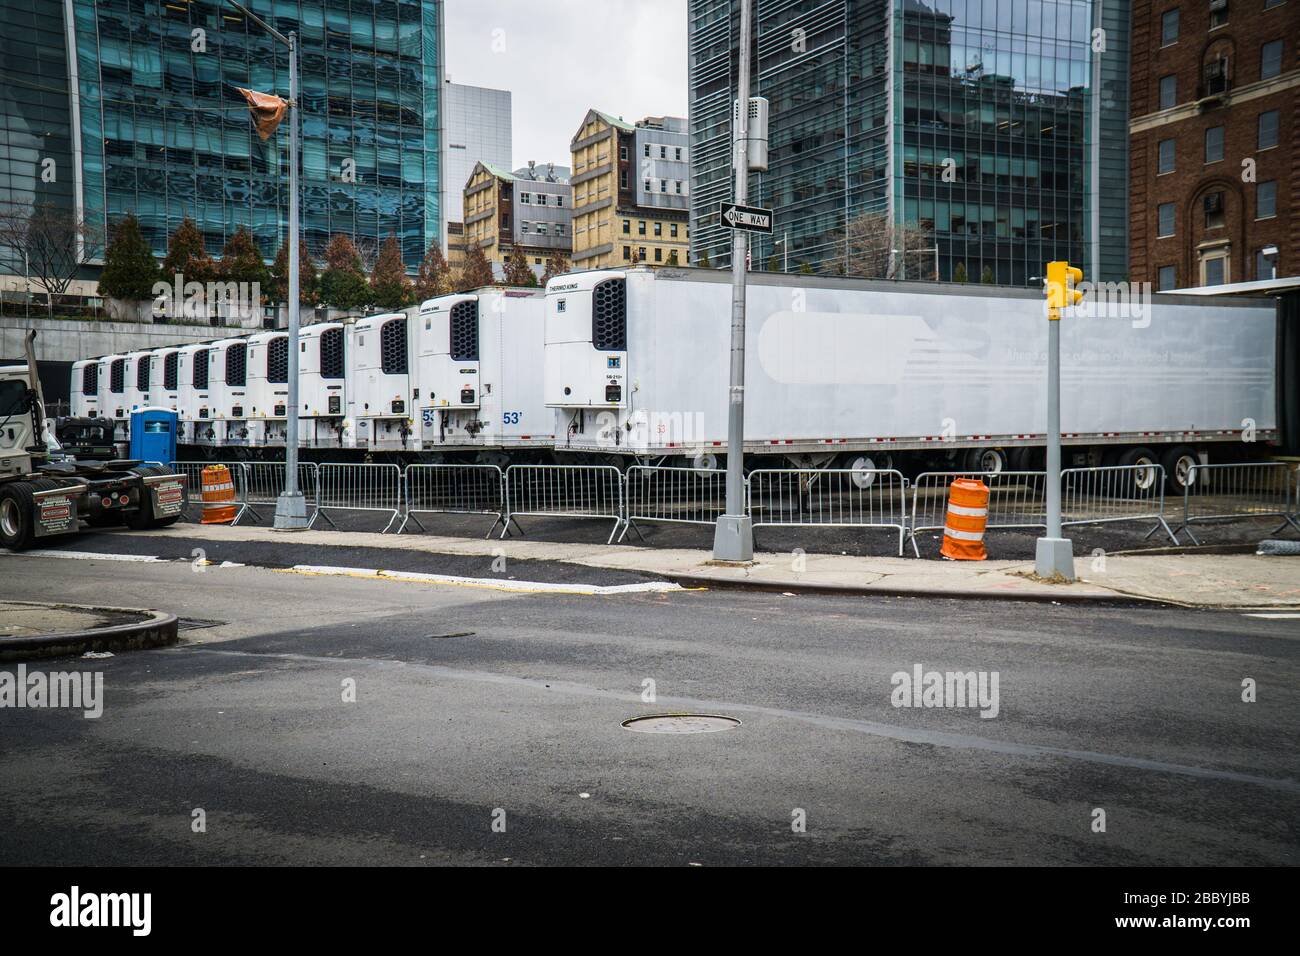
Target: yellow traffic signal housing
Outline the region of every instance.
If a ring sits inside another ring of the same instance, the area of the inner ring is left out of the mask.
[[[1080,268],[1070,266],[1066,261],[1048,262],[1046,288],[1047,302],[1050,318],[1059,320],[1059,310],[1077,304],[1083,300],[1085,294],[1075,287],[1083,281],[1083,274]]]

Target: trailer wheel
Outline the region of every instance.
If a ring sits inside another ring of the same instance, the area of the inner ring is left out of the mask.
[[[888,452],[875,456],[865,453],[846,453],[837,464],[841,468],[852,470],[850,480],[855,488],[864,490],[873,486],[877,477],[875,470],[889,470],[893,468],[893,458]]]
[[[1186,445],[1179,445],[1167,450],[1161,458],[1161,463],[1165,469],[1166,481],[1166,493],[1172,496],[1182,497],[1187,487],[1192,468],[1200,464],[1200,459],[1193,447]]]
[[[1159,463],[1155,452],[1143,445],[1126,450],[1116,458],[1115,464],[1122,467],[1135,466],[1145,466],[1128,473],[1117,483],[1117,487],[1134,496],[1146,494],[1153,490],[1159,482],[1159,472],[1155,466]]]
[[[1009,469],[1007,453],[1001,448],[991,447],[969,449],[965,456],[965,466],[964,470],[986,474],[998,474]]]

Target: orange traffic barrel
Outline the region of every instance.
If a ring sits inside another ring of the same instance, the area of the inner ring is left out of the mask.
[[[989,489],[982,481],[976,479],[958,478],[950,484],[947,511],[941,553],[943,557],[954,560],[984,560],[988,557],[983,541],[988,515]]]
[[[238,511],[235,501],[235,494],[232,477],[227,465],[211,465],[204,467],[201,477],[202,501],[202,524],[232,523]]]

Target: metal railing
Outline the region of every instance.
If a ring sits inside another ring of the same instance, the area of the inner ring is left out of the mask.
[[[473,514],[492,515],[495,519],[486,536],[491,536],[498,523],[506,523],[503,473],[498,466],[489,464],[411,464],[403,472],[405,515],[397,533],[402,533],[408,523],[414,523],[422,532],[427,530],[415,515],[420,514]]]
[[[236,523],[249,508],[247,497],[249,482],[249,474],[246,463],[238,462],[204,461],[174,461],[169,463],[170,467],[179,474],[185,475],[187,479],[182,516],[187,521],[198,520],[189,513],[192,506],[198,502],[201,519],[202,503],[202,473],[204,468],[212,466],[225,465],[230,472],[234,493],[234,503],[237,507],[237,512],[231,523]]]
[[[1282,518],[1278,531],[1289,525],[1299,532],[1300,491],[1297,487],[1297,475],[1291,464],[1284,462],[1263,462],[1259,463],[1196,464],[1191,469],[1184,489],[1182,521],[1178,531],[1186,530],[1193,543],[1200,544],[1191,528],[1192,523],[1215,522],[1270,517]]]
[[[286,465],[283,461],[245,462],[246,478],[245,512],[255,521],[262,521],[262,515],[256,510],[257,506],[270,507],[273,513],[279,498],[284,489]],[[308,527],[315,521],[319,494],[319,467],[313,462],[298,462],[298,487],[304,497],[306,512],[309,516]]]
[[[898,533],[898,554],[902,556],[908,523],[906,493],[907,481],[900,471],[889,469],[755,469],[748,476],[748,509],[754,526],[810,526],[896,529]]]
[[[612,543],[623,522],[623,476],[616,467],[605,465],[547,465],[522,464],[509,466],[505,471],[506,497],[505,523],[501,535],[502,539],[508,534],[511,522],[523,533],[517,520],[518,516],[612,519],[615,524],[606,543]]]
[[[1160,464],[1066,468],[1061,472],[1062,492],[1062,526],[1099,524],[1132,521],[1155,522],[1144,538],[1163,528],[1174,545],[1180,543],[1166,520],[1164,513],[1166,473]]]
[[[318,472],[318,491],[316,517],[322,518],[333,527],[338,527],[328,515],[328,510],[355,511],[370,511],[388,514],[390,518],[381,533],[385,533],[402,518],[403,500],[402,491],[403,483],[401,469],[395,464],[321,463]]]
[[[1037,471],[1005,472],[995,474],[968,472],[928,472],[918,475],[912,483],[912,506],[909,535],[915,556],[920,557],[916,536],[917,532],[941,530],[945,527],[948,491],[952,481],[961,478],[982,480],[990,491],[986,529],[1046,528],[1045,472]]]
[[[631,529],[644,539],[636,525],[636,521],[700,524],[713,524],[725,511],[725,470],[633,465],[625,472],[625,517],[623,530],[619,537],[621,542]]]

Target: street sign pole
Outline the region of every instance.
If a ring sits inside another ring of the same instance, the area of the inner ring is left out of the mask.
[[[726,490],[726,513],[718,518],[715,530],[713,557],[717,561],[747,562],[753,559],[752,523],[745,504],[743,459],[744,413],[746,268],[748,238],[745,230],[733,227],[732,272],[732,306]],[[736,120],[733,136],[733,164],[735,179],[734,203],[743,204],[747,201],[748,179],[748,146],[750,83],[750,0],[740,0],[738,84]]]
[[[1048,348],[1047,438],[1045,479],[1046,489],[1046,535],[1036,541],[1036,573],[1043,578],[1075,580],[1072,543],[1063,537],[1061,507],[1060,342],[1060,309],[1073,304],[1078,294],[1073,291],[1071,279],[1082,275],[1079,270],[1070,268],[1066,262],[1048,263],[1046,288],[1049,333]]]

